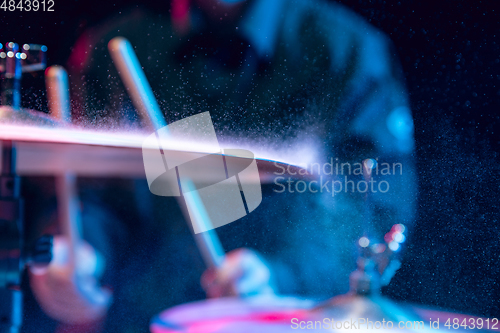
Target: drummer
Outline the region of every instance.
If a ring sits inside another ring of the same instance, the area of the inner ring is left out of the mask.
[[[100,230],[99,223],[82,222],[93,227],[91,233],[104,235],[106,247],[96,241],[92,245],[103,252],[116,278],[113,282],[114,302],[108,311],[107,330],[145,331],[148,319],[165,308],[204,297],[199,278],[208,296],[248,295],[273,292],[316,298],[326,298],[347,291],[349,273],[354,269],[352,257],[355,239],[362,234],[365,190],[342,182],[354,181],[355,186],[362,179],[354,165],[369,157],[398,168],[377,175],[379,181],[386,181],[389,186],[373,190],[370,194],[376,235],[381,237],[396,223],[411,225],[414,219],[415,179],[413,160],[413,126],[408,99],[396,55],[387,37],[341,5],[324,1],[206,0],[175,0],[162,11],[132,7],[87,30],[76,43],[68,63],[72,85],[73,116],[83,125],[109,129],[140,127],[140,122],[107,52],[107,44],[114,36],[123,36],[130,40],[169,123],[206,111],[210,113],[220,141],[244,143],[261,149],[304,152],[304,163],[351,165],[350,172],[345,169],[336,188],[300,191],[277,178],[274,184],[262,186],[263,200],[258,209],[242,219],[217,229],[228,255],[220,270],[206,272],[175,199],[152,196],[143,180],[133,183],[134,202],[125,202],[119,189],[106,200],[118,211],[129,211],[134,204],[139,220],[128,218],[123,212],[121,222],[106,231]]]

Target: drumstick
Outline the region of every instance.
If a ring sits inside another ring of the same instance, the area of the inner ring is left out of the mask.
[[[167,125],[152,90],[132,47],[129,41],[122,37],[115,37],[108,43],[108,49],[111,55],[113,61],[128,93],[135,107],[138,111],[141,117],[142,121],[147,123],[147,125],[157,130]]]
[[[70,172],[64,172],[55,177],[59,219],[61,224],[62,234],[68,239],[68,248],[69,252],[68,259],[68,265],[73,270],[75,270],[77,249],[81,241],[81,224],[78,206],[79,202],[77,193],[76,176]],[[71,122],[69,95],[68,75],[64,68],[60,66],[53,66],[48,68],[45,73],[48,103],[51,114],[60,121],[67,123]]]
[[[49,110],[52,116],[58,120],[65,123],[71,123],[70,103],[68,77],[66,70],[60,66],[51,66],[46,69],[45,73],[45,77]]]
[[[122,37],[115,37],[109,42],[108,47],[110,54],[129,95],[143,120],[148,122],[156,130],[166,126],[166,122],[153,94],[152,90],[137,58],[132,46],[128,40]],[[219,267],[224,258],[224,251],[215,230],[210,230],[197,234],[193,234],[198,247],[205,262],[208,267]],[[192,198],[184,201],[191,212],[195,212],[195,216],[192,220],[192,223],[197,224],[202,229],[206,229],[200,226],[211,226],[212,224],[205,210],[202,200],[196,195],[197,191],[191,191]],[[186,209],[183,209],[184,216],[189,222],[190,216]],[[190,180],[185,183],[191,184]]]
[[[189,180],[186,180],[182,183],[186,191],[192,194],[189,196],[184,196],[186,204],[190,209],[194,216],[192,216],[193,223],[202,228],[208,230],[197,234],[193,234],[198,247],[205,262],[208,267],[220,267],[225,257],[224,251],[217,234],[215,230],[210,228],[211,222],[204,205],[196,191],[193,183]],[[183,212],[186,218],[189,218],[189,214],[183,206]]]

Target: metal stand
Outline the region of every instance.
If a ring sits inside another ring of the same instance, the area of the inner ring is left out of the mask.
[[[22,321],[22,292],[20,287],[22,273],[26,264],[47,265],[51,259],[52,239],[49,235],[40,238],[33,249],[26,251],[24,246],[23,202],[20,196],[20,179],[16,174],[16,153],[15,144],[11,141],[1,141],[1,150],[0,193],[0,333],[8,332],[13,333],[19,332]],[[5,50],[0,46],[0,53],[1,99],[2,105],[6,105],[18,110],[21,104],[20,93],[20,81],[22,69],[22,61],[28,58],[27,53],[20,53],[18,44],[10,42],[6,44]],[[32,69],[39,69],[44,66],[44,61],[34,67],[28,64],[26,72]],[[26,44],[23,47],[26,52],[30,49],[30,45]],[[42,46],[34,46],[35,49],[41,50]]]
[[[395,224],[385,236],[383,242],[373,236],[375,235],[372,214],[370,193],[367,191],[365,199],[365,203],[364,236],[359,239],[357,245],[359,253],[356,264],[357,268],[350,276],[350,289],[353,294],[364,296],[379,296],[381,287],[387,285],[401,265],[398,257],[398,253],[400,249],[400,244],[405,241],[405,227],[401,224]],[[376,161],[372,159],[363,160],[363,173],[366,183],[370,182],[372,175],[372,171],[375,167]]]
[[[0,308],[0,332],[18,332],[21,324],[22,312],[22,293],[20,289],[22,266],[23,232],[22,203],[19,192],[20,186],[20,179],[15,174],[15,148],[10,140],[2,142],[2,168],[0,176],[0,297],[2,305]]]

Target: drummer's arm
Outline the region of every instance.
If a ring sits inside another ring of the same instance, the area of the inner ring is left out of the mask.
[[[54,213],[40,214],[41,219],[36,221],[41,225],[50,225],[42,229],[43,233],[54,234],[53,258],[47,269],[30,269],[29,278],[31,289],[37,301],[44,312],[59,323],[59,332],[82,332],[99,331],[105,320],[112,301],[112,294],[110,289],[102,286],[103,283],[107,285],[114,282],[103,278],[110,273],[110,267],[105,264],[111,260],[113,251],[108,240],[112,239],[120,239],[124,237],[113,237],[109,230],[121,230],[118,226],[119,220],[102,205],[94,205],[88,200],[82,198],[83,206],[81,213],[83,238],[74,247],[74,255],[76,260],[70,261],[70,249],[71,244],[68,237],[60,234],[61,230],[61,224],[51,220],[47,222],[45,216],[54,216]],[[92,190],[91,195],[96,194]]]

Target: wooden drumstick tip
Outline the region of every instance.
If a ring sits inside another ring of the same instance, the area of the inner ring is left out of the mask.
[[[64,122],[70,123],[71,121],[70,101],[69,90],[69,83],[67,71],[61,66],[55,65],[48,67],[45,71],[45,81],[46,85],[49,110],[53,117]]]
[[[119,36],[117,37],[115,37],[108,42],[108,50],[111,51],[117,51],[126,46],[128,42],[129,43],[130,43],[126,38]]]
[[[45,73],[45,77],[49,79],[55,79],[53,78],[59,79],[64,78],[67,74],[65,69],[61,66],[57,65],[54,65],[47,68],[46,67]]]

